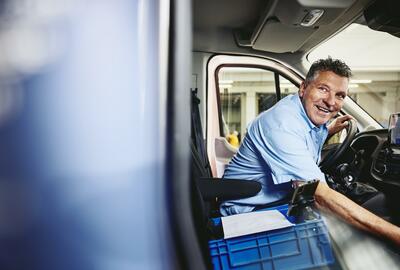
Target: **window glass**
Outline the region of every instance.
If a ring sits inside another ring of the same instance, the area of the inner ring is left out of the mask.
[[[257,94],[258,106],[258,113],[260,113],[272,107],[277,101],[277,97],[276,93],[262,93],[258,92]],[[290,94],[296,93],[298,91],[298,87],[291,82],[285,78],[283,76],[279,75],[280,88],[281,94],[281,98],[283,98]]]
[[[258,114],[272,107],[277,101],[277,95],[274,93],[256,93],[257,103],[257,110]]]
[[[298,87],[285,78],[281,76],[279,76],[280,86],[281,94],[281,98],[283,98],[290,94],[297,93],[298,91]]]
[[[372,30],[366,26],[355,23],[317,48],[307,56],[310,62],[329,56],[343,60],[351,67],[354,75],[349,84],[349,96],[355,101],[384,127],[387,127],[389,115],[400,111],[400,39],[386,33]]]
[[[244,67],[224,67],[219,70],[218,76],[221,110],[222,114],[223,134],[234,146],[238,145],[245,134],[248,126],[255,117],[260,113],[272,107],[277,102],[277,98],[274,75],[274,72],[258,68]],[[297,87],[292,83],[283,77],[279,75],[280,86],[282,97],[292,93],[297,92]]]

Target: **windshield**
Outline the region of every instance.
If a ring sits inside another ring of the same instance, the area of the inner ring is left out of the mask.
[[[329,56],[343,60],[350,66],[353,72],[353,77],[350,82],[349,87],[349,96],[373,117],[377,121],[384,127],[388,127],[389,114],[400,111],[400,53],[400,39],[384,32],[375,31],[364,25],[353,23],[353,24],[311,52],[307,58],[310,62]]]

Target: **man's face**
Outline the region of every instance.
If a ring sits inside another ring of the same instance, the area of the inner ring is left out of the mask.
[[[347,77],[342,77],[330,71],[322,71],[317,73],[314,80],[307,85],[303,82],[300,87],[299,94],[304,108],[310,120],[317,126],[327,123],[332,118],[340,111],[343,105],[345,97],[347,96],[348,83],[349,81]]]

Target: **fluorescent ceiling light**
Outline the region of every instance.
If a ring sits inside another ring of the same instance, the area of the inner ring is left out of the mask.
[[[232,84],[233,82],[233,80],[219,80],[219,84],[221,85],[222,84]]]
[[[373,80],[363,79],[353,79],[355,80],[350,80],[351,85],[353,82],[354,84],[361,83],[365,84],[373,82],[371,81]]]
[[[232,84],[219,84],[219,87],[223,89],[227,88],[231,88],[232,86]]]
[[[296,86],[292,84],[280,84],[280,88],[295,88]]]
[[[347,86],[350,88],[357,88],[360,86],[357,84],[352,84],[352,83]]]

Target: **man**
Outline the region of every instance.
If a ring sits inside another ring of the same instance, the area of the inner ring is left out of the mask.
[[[330,120],[334,118],[341,109],[348,91],[348,85],[351,74],[350,68],[341,61],[329,58],[315,62],[311,67],[304,82],[300,86],[298,94],[286,97],[269,110],[259,115],[251,124],[239,150],[225,171],[223,178],[256,180],[262,184],[262,190],[254,197],[224,202],[221,206],[221,215],[227,215],[252,211],[259,206],[280,200],[288,196],[291,190],[291,180],[300,179],[306,180],[319,179],[320,181],[315,193],[316,206],[335,213],[354,226],[390,239],[400,246],[400,229],[371,213],[353,202],[341,194],[329,188],[325,182],[325,177],[317,165],[320,160],[322,146],[327,136],[340,131],[347,126],[347,121],[352,117],[347,115],[339,117],[327,125]]]

